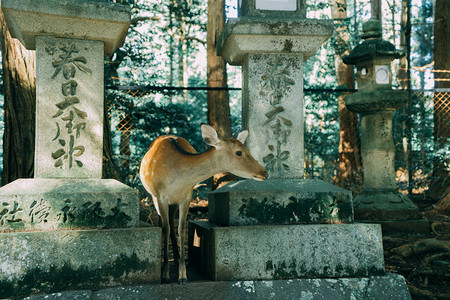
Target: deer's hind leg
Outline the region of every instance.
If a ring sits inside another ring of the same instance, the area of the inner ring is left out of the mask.
[[[170,277],[168,257],[168,245],[170,225],[169,224],[169,206],[167,201],[158,201],[159,211],[161,219],[162,227],[163,250],[163,257],[162,276],[162,280],[165,284],[170,282]]]
[[[179,220],[178,233],[180,241],[180,248],[179,271],[179,279],[178,277],[179,284],[183,284],[187,282],[185,255],[186,231],[186,220],[189,208],[190,201],[192,196],[192,190],[186,194],[182,202],[179,206]]]
[[[169,220],[170,232],[170,236],[172,247],[175,264],[179,264],[179,255],[178,242],[175,231],[175,221],[176,213],[178,209],[178,205],[169,205]]]

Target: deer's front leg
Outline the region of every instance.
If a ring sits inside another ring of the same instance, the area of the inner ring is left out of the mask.
[[[183,284],[187,282],[186,268],[185,257],[185,253],[186,231],[186,220],[189,208],[192,192],[190,192],[185,198],[183,202],[179,208],[179,220],[178,233],[180,241],[180,248],[179,271],[179,279],[178,277],[179,284]]]
[[[162,277],[162,281],[165,283],[169,283],[170,281],[169,263],[168,258],[168,244],[170,228],[169,223],[169,207],[166,200],[164,204],[162,200],[158,203],[161,220],[162,226],[163,251],[163,258]]]

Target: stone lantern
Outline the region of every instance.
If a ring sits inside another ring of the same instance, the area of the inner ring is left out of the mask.
[[[355,47],[349,55],[343,58],[344,63],[357,66],[357,74],[358,92],[346,98],[346,105],[349,110],[361,114],[361,149],[364,172],[363,192],[355,197],[354,202],[355,220],[382,223],[384,231],[428,232],[428,221],[421,218],[417,206],[412,203],[408,197],[396,192],[395,170],[394,166],[395,150],[393,141],[392,122],[393,112],[406,104],[408,97],[407,92],[400,90],[392,90],[392,82],[391,61],[404,56],[404,51],[395,49],[395,45],[381,39],[382,35],[381,23],[377,20],[373,19],[363,24],[363,36],[364,42]]]
[[[161,228],[139,226],[139,196],[137,191],[116,180],[102,178],[102,156],[104,97],[104,55],[109,56],[123,43],[130,23],[131,13],[127,6],[97,1],[79,0],[1,0],[1,7],[10,33],[28,49],[36,51],[36,133],[34,178],[16,180],[0,188],[0,298],[22,296],[32,293],[58,292],[65,289],[86,289],[123,284],[140,284],[160,281],[161,251]]]
[[[189,263],[214,280],[276,280],[272,285],[287,289],[291,278],[317,278],[317,284],[305,283],[301,290],[316,289],[327,282],[327,278],[354,277],[365,277],[377,281],[373,276],[384,275],[384,269],[381,239],[381,227],[377,224],[353,224],[353,209],[351,192],[323,181],[314,179],[304,179],[303,63],[332,35],[333,25],[330,20],[306,19],[306,8],[304,0],[241,0],[239,7],[239,18],[227,22],[217,43],[218,54],[229,64],[242,66],[242,124],[249,132],[246,145],[252,155],[269,173],[269,179],[262,182],[243,180],[231,183],[209,194],[208,221],[190,221],[189,226]],[[385,286],[385,291],[392,292],[392,282]],[[402,294],[407,289],[401,282]],[[356,296],[363,299],[367,296]]]

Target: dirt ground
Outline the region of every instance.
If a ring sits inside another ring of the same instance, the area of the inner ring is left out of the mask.
[[[431,228],[432,232],[427,236],[401,235],[383,235],[383,242],[385,259],[386,271],[403,275],[405,278],[413,299],[439,300],[450,299],[450,214],[448,209],[438,209],[428,201],[412,199],[419,207],[424,217],[428,218],[431,224]],[[194,220],[207,219],[207,201],[197,199],[192,202],[188,218],[188,220]],[[159,226],[159,217],[154,209],[147,199],[143,199],[142,205],[143,210],[141,218],[156,226]],[[207,280],[188,266],[188,277],[190,281],[200,281]],[[171,266],[171,275],[173,282],[177,280],[177,268],[172,261]]]

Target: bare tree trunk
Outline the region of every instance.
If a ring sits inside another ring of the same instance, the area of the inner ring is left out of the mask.
[[[19,178],[29,178],[34,176],[35,125],[36,89],[35,52],[26,50],[18,40],[12,39],[6,25],[3,13],[0,6],[0,22],[1,26],[0,35],[0,41],[2,54],[4,93],[5,99],[4,104],[5,122],[5,126],[3,150],[3,170],[2,183],[5,184]]]
[[[411,183],[412,177],[412,171],[410,166],[411,154],[411,140],[410,131],[412,103],[411,102],[411,83],[410,60],[411,45],[410,44],[411,39],[410,8],[410,0],[402,0],[401,7],[401,22],[400,45],[402,49],[405,49],[406,55],[400,59],[400,67],[398,73],[398,79],[401,88],[407,90],[409,94],[407,105],[401,108],[401,113],[406,117],[402,124],[402,137],[403,135],[402,144],[402,159],[404,163],[405,173],[407,180],[408,192],[411,193],[412,189]]]
[[[378,19],[376,20],[382,21],[382,9],[381,11],[382,5],[381,0],[371,0],[371,17],[374,19]]]
[[[442,70],[450,71],[450,57],[448,51],[450,28],[450,21],[448,17],[450,14],[450,1],[446,0],[436,0],[435,5],[434,32],[435,36],[434,41],[434,57],[435,63],[434,67],[437,71]],[[436,149],[442,149],[450,138],[450,102],[449,91],[436,90],[434,98],[434,140]],[[440,199],[448,186],[450,185],[450,174],[443,161],[438,158],[434,164],[433,179],[430,196],[436,199]],[[435,72],[435,89],[450,89],[450,84],[447,73],[443,72]],[[446,81],[439,79],[447,79]]]
[[[225,24],[225,0],[208,0],[208,7],[207,40],[207,86],[212,87],[227,88],[227,75],[226,64],[222,57],[216,56],[216,43]],[[229,95],[228,90],[208,90],[207,95],[208,117],[208,123],[215,128],[220,136],[226,138],[231,137],[231,123],[230,118]],[[228,182],[236,179],[236,177],[229,174],[220,174],[213,177],[213,190]]]
[[[345,98],[347,94],[343,94],[339,98],[338,104],[339,108],[340,135],[339,148],[339,163],[336,176],[334,179],[334,183],[342,187],[355,191],[359,191],[362,186],[362,167],[360,149],[359,130],[357,114],[349,111],[345,105]],[[349,34],[347,25],[345,23],[347,16],[347,5],[346,0],[330,0],[330,4],[332,16],[335,21],[336,30],[337,34],[336,39],[336,53],[335,62],[337,79],[339,87],[352,89],[354,86],[354,76],[353,67],[342,63],[342,57],[349,54],[351,50],[351,46],[349,42]]]

